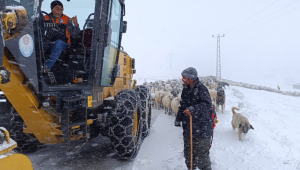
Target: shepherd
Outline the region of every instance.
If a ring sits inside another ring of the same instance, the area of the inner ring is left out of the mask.
[[[198,168],[202,170],[211,170],[211,163],[209,153],[213,131],[213,123],[210,111],[212,107],[211,99],[207,88],[199,81],[197,72],[195,68],[189,67],[182,72],[182,80],[184,84],[182,93],[181,98],[179,110],[175,122],[175,126],[182,126],[183,130],[184,148],[184,152],[185,162],[188,169],[194,169]]]

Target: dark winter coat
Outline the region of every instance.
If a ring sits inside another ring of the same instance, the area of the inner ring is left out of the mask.
[[[183,133],[184,138],[190,138],[190,119],[188,114],[184,113],[184,110],[188,109],[190,112],[192,116],[193,138],[200,139],[210,138],[212,136],[213,130],[213,124],[210,112],[211,107],[212,107],[211,103],[211,99],[208,91],[206,87],[201,83],[200,83],[199,79],[197,79],[192,87],[186,86],[184,85],[183,91],[182,92],[179,110],[177,115],[175,124],[182,121]]]

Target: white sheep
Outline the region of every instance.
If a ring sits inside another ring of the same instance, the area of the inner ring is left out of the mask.
[[[164,89],[164,86],[160,85],[162,86],[158,86],[158,91],[160,91]]]
[[[166,93],[164,90],[159,90],[161,91],[156,91],[155,94],[155,102],[157,109],[161,108],[163,105],[162,100]]]
[[[176,81],[171,81],[171,87],[174,88],[177,86],[178,86],[179,83]]]
[[[162,102],[162,95],[159,91],[155,91],[155,105],[158,110],[161,106]]]
[[[166,93],[164,97],[163,96],[162,102],[164,107],[165,113],[171,114],[171,109],[170,111],[171,107],[171,102],[173,98],[173,95],[171,93],[167,92]]]
[[[166,92],[167,91],[171,91],[172,89],[171,84],[166,84],[164,88]]]
[[[209,89],[212,90],[216,90],[218,86],[218,84],[217,83],[213,83],[213,82],[209,84]]]
[[[171,108],[175,114],[175,117],[177,117],[177,114],[179,109],[180,99],[178,97],[174,97],[171,102]]]
[[[151,102],[152,108],[154,106],[155,102],[155,93],[150,93],[151,98]]]
[[[180,91],[177,96],[179,99],[179,101],[181,101],[181,97],[182,91]]]
[[[154,86],[152,86],[151,85],[150,90],[151,93],[155,93]]]

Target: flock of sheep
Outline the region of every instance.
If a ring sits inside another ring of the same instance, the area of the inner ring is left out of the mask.
[[[170,114],[174,113],[176,118],[177,115],[183,87],[183,83],[181,79],[172,79],[167,81],[158,80],[160,81],[150,82],[145,82],[144,85],[148,87],[150,89],[151,95],[152,106],[158,109],[164,108],[165,113]],[[212,100],[214,104],[216,103],[217,89],[218,84],[215,82],[217,82],[213,76],[209,77],[199,77],[200,82],[202,82],[209,90]]]
[[[181,93],[183,88],[183,84],[181,80],[182,79],[171,79],[173,80],[163,81],[160,80],[158,81],[147,83],[148,82],[143,83],[150,89],[152,105],[157,109],[164,108],[165,112],[166,113],[170,114],[174,113],[176,117],[178,112],[179,102],[180,104]]]
[[[160,80],[153,82],[146,82],[143,84],[150,89],[151,95],[152,106],[158,109],[164,108],[165,113],[172,114],[174,113],[176,118],[177,115],[181,97],[183,87],[183,83],[181,79],[170,79],[172,80],[164,81]],[[205,85],[208,89],[213,103],[217,112],[220,104],[222,107],[222,112],[224,111],[225,103],[221,103],[221,105],[218,101],[219,96],[218,95],[218,91],[221,85],[223,92],[223,86],[225,89],[225,85],[229,86],[230,85],[243,87],[258,90],[263,90],[293,96],[300,96],[300,92],[294,92],[282,91],[268,87],[262,86],[258,86],[245,83],[228,80],[224,79],[218,80],[213,76],[209,76],[205,77],[199,77],[200,82]],[[225,91],[222,97],[224,97],[224,102],[225,102]]]

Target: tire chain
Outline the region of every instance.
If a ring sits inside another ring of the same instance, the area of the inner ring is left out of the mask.
[[[138,105],[140,106],[142,113],[141,119],[143,124],[143,130],[142,128],[143,138],[144,138],[148,135],[150,128],[150,126],[148,126],[148,119],[147,112],[150,112],[149,107],[147,107],[150,102],[150,91],[148,87],[143,85],[139,85],[141,86],[138,86],[134,89],[137,94],[138,98]]]
[[[138,107],[138,103],[136,94],[134,90],[128,89],[121,90],[116,96],[115,99],[116,106],[115,104],[115,111],[111,113],[111,118],[109,134],[113,148],[117,153],[120,158],[126,159],[134,157],[139,149],[140,141],[139,139],[141,135],[137,134],[137,136],[133,135],[132,132],[135,120],[134,113]]]

